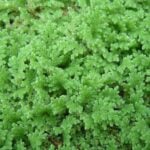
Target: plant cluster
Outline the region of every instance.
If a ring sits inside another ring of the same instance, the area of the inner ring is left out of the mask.
[[[149,150],[150,146],[150,0],[0,0],[0,149],[5,150],[97,150]]]

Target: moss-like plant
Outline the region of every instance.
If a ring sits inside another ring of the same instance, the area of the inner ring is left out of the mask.
[[[0,150],[52,150],[56,149],[61,150],[149,150],[150,146],[150,0],[4,0],[0,0]]]

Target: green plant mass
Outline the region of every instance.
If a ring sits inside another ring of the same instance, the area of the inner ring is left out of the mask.
[[[0,150],[100,150],[150,150],[150,0],[0,0]]]

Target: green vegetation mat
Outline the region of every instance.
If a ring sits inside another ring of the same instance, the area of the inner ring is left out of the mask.
[[[150,150],[150,0],[0,0],[0,150],[105,150]]]

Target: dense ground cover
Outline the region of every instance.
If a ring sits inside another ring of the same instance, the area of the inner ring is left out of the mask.
[[[0,0],[0,150],[52,150],[54,149],[65,150],[149,150],[150,146],[150,0],[58,0]]]

